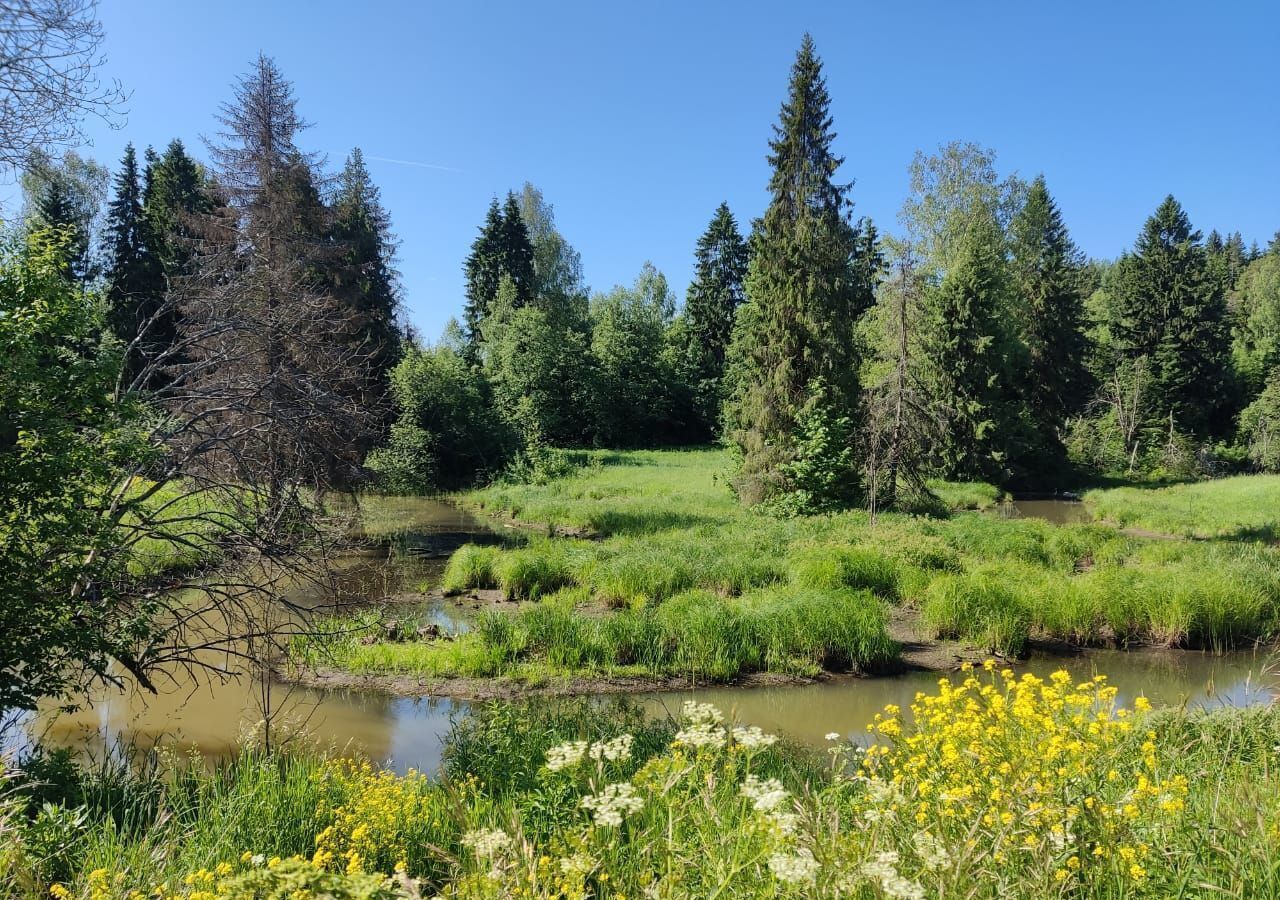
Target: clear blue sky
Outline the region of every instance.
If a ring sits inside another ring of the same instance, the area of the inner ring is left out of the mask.
[[[1270,0],[1237,3],[1129,2],[747,2],[319,2],[102,0],[109,74],[133,91],[126,128],[114,132],[94,126],[91,155],[114,167],[126,141],[160,147],[176,135],[203,156],[200,137],[215,131],[214,110],[262,49],[295,84],[300,110],[315,125],[300,141],[339,166],[352,145],[363,148],[402,242],[400,257],[409,319],[431,340],[461,308],[461,264],[490,197],[531,180],[554,205],[560,230],[582,254],[587,280],[597,290],[632,280],[644,261],[652,259],[683,298],[695,241],[720,200],[727,200],[744,227],[766,204],[766,147],[801,35],[810,30],[825,64],[845,178],[854,179],[857,210],[894,231],[913,152],[957,138],[995,148],[1002,173],[1045,174],[1078,243],[1092,256],[1111,257],[1125,249],[1166,192],[1176,194],[1200,229],[1236,230],[1264,244],[1280,225],[1280,6]]]

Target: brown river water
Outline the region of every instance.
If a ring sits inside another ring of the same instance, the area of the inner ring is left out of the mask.
[[[225,682],[196,681],[179,675],[176,687],[157,696],[136,689],[98,691],[77,713],[62,713],[50,707],[29,715],[0,736],[0,749],[19,750],[37,740],[51,746],[66,746],[97,755],[164,742],[214,757],[229,753],[245,730],[261,719],[262,684],[249,678]],[[298,733],[328,746],[357,750],[399,769],[435,770],[452,717],[467,714],[468,704],[443,698],[395,698],[369,692],[303,689],[271,685],[272,704],[282,711],[275,734]],[[1122,703],[1142,693],[1157,705],[1204,707],[1266,703],[1280,698],[1280,666],[1272,649],[1221,655],[1180,651],[1095,651],[1067,657],[1035,657],[1018,665],[1019,670],[1045,674],[1062,667],[1079,679],[1103,673],[1119,688]],[[907,707],[917,692],[936,688],[938,673],[916,672],[874,679],[838,678],[813,684],[749,689],[722,687],[637,697],[652,713],[677,712],[682,701],[693,697],[719,706],[743,721],[812,745],[822,745],[831,731],[857,740],[865,736],[865,724],[889,702]],[[436,584],[447,554],[467,540],[494,540],[494,533],[465,513],[438,500],[400,500],[391,512],[397,523],[385,548],[344,557],[340,590],[348,598],[375,599]],[[1065,523],[1084,511],[1076,503],[1020,500],[1014,514]],[[445,626],[464,627],[442,604],[436,618]]]

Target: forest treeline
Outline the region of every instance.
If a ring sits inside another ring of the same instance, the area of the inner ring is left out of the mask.
[[[718,207],[695,249],[696,268],[681,308],[662,274],[646,263],[632,285],[592,296],[582,282],[580,258],[556,229],[550,207],[533,185],[491,204],[465,263],[466,303],[463,320],[432,347],[413,349],[392,376],[400,414],[387,443],[370,461],[390,488],[408,490],[455,487],[516,469],[524,475],[556,461],[546,447],[681,445],[724,439],[742,453],[735,483],[743,499],[800,511],[866,502],[892,506],[899,490],[921,491],[929,478],[988,481],[1027,488],[1058,489],[1097,473],[1174,477],[1280,465],[1275,439],[1280,408],[1280,233],[1267,249],[1245,245],[1239,233],[1201,235],[1174,196],[1165,198],[1139,230],[1133,247],[1116,260],[1088,260],[1076,247],[1045,179],[999,175],[994,152],[970,143],[951,143],[915,158],[897,237],[853,213],[851,184],[843,182],[821,64],[808,37],[800,48],[770,148],[770,204],[745,234],[726,204]]]
[[[1045,179],[1000,175],[993,151],[960,141],[917,155],[894,237],[854,214],[851,184],[843,181],[821,62],[807,36],[797,56],[770,147],[770,202],[763,216],[745,228],[722,203],[695,247],[695,274],[681,305],[663,274],[646,262],[631,285],[593,293],[585,283],[580,256],[556,227],[552,206],[532,183],[491,201],[465,262],[464,313],[435,344],[409,336],[401,315],[390,219],[357,149],[335,176],[294,142],[300,123],[288,83],[265,57],[238,90],[245,103],[261,85],[284,93],[286,125],[269,139],[271,166],[214,142],[206,165],[176,139],[162,151],[126,149],[101,223],[107,171],[75,154],[32,154],[23,180],[28,227],[63,229],[66,277],[81,286],[101,286],[108,323],[124,355],[123,382],[137,392],[164,392],[176,369],[229,349],[239,365],[287,368],[298,396],[332,387],[329,413],[344,421],[317,459],[348,484],[374,477],[385,490],[416,491],[454,488],[501,476],[540,477],[561,463],[553,447],[697,445],[719,439],[739,448],[742,463],[734,483],[743,499],[799,510],[863,503],[890,505],[935,477],[1045,489],[1062,487],[1095,473],[1177,476],[1280,465],[1275,436],[1280,408],[1280,244],[1246,247],[1239,233],[1201,235],[1172,195],[1157,207],[1119,260],[1088,260],[1076,247]],[[265,191],[263,234],[287,275],[278,296],[299,307],[280,347],[202,349],[216,283],[228,281],[217,245],[234,246],[246,192]]]

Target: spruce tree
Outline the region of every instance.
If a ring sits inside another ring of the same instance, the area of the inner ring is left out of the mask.
[[[1024,385],[1042,447],[1061,453],[1061,432],[1068,417],[1082,408],[1089,395],[1083,298],[1080,292],[1082,257],[1069,236],[1058,207],[1047,189],[1043,175],[1032,181],[1025,204],[1011,224],[1012,275],[1027,370]]]
[[[698,440],[708,440],[717,430],[723,398],[721,385],[736,309],[744,298],[744,283],[749,257],[749,249],[727,204],[722,202],[696,245],[694,278],[689,286],[682,318],[681,376],[691,390],[694,417],[692,437]]]
[[[481,339],[481,325],[491,311],[503,277],[511,279],[515,294],[513,309],[530,304],[535,295],[537,283],[534,248],[520,212],[519,203],[513,193],[509,193],[503,205],[495,197],[491,202],[478,235],[464,264],[465,289],[464,324],[472,357],[476,357]]]
[[[156,257],[147,246],[147,233],[142,203],[142,187],[134,146],[128,144],[115,180],[115,195],[109,206],[107,220],[108,262],[106,293],[109,319],[113,332],[128,350],[125,361],[125,380],[129,386],[148,363],[156,361],[171,344],[172,338],[163,319],[164,286],[163,273]]]
[[[1170,194],[1147,221],[1135,245],[1135,252],[1122,258],[1115,280],[1112,334],[1123,359],[1147,358],[1151,364],[1154,396],[1158,398],[1152,413],[1168,428],[1205,438],[1225,427],[1228,366],[1228,333],[1222,280],[1215,276],[1204,245],[1180,204]]]
[[[833,180],[843,160],[834,154],[830,100],[811,36],[805,36],[792,69],[790,86],[770,148],[770,203],[756,229],[746,286],[747,302],[739,310],[734,352],[742,355],[730,415],[743,460],[736,486],[744,502],[758,502],[796,489],[785,469],[798,461],[801,419],[849,420],[843,434],[857,431],[859,383],[855,320],[870,304],[873,288],[866,275],[876,267],[865,261],[864,224],[851,222],[850,185]],[[846,482],[858,478],[854,465],[839,475]],[[826,458],[843,458],[836,447],[823,449]]]
[[[379,189],[373,182],[360,149],[356,147],[349,156],[339,177],[339,184],[333,204],[332,234],[337,256],[331,268],[334,293],[353,313],[352,340],[366,347],[369,353],[368,382],[364,389],[366,400],[372,407],[389,411],[390,373],[401,357],[401,335],[397,322],[399,307],[399,287],[394,262],[396,243],[390,229],[390,218],[381,201]]]
[[[940,283],[924,294],[919,332],[919,364],[922,382],[926,385],[936,421],[943,423],[932,451],[938,476],[951,480],[1004,480],[1010,453],[1007,449],[1014,418],[1007,403],[1007,340],[1001,320],[1004,307],[1003,261],[998,252],[999,241],[977,229],[957,245],[953,263]]]

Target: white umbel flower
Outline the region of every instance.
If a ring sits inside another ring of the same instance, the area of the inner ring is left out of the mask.
[[[768,863],[770,870],[778,880],[788,884],[799,885],[812,885],[821,867],[808,848],[799,848],[793,853],[776,853],[770,856]]]
[[[615,827],[621,825],[624,817],[640,810],[643,806],[643,800],[636,795],[634,786],[629,781],[607,785],[599,794],[585,796],[581,802],[582,806],[592,812],[596,825]]]
[[[589,749],[588,754],[593,760],[621,761],[630,757],[634,740],[631,734],[623,734],[611,740],[592,744]]]
[[[554,747],[547,751],[546,762],[548,769],[554,772],[575,766],[583,759],[588,749],[588,741],[571,741]]]
[[[462,844],[468,847],[480,858],[489,858],[500,855],[512,845],[514,839],[501,829],[480,829],[467,832],[462,839]]]
[[[763,732],[758,726],[737,726],[732,729],[732,735],[735,742],[741,746],[749,750],[759,749],[770,746],[777,742],[777,736]]]

